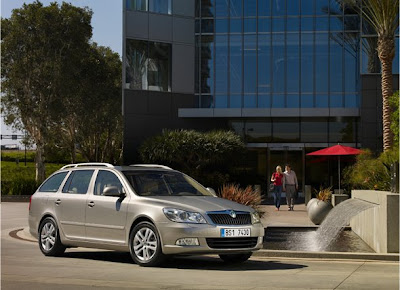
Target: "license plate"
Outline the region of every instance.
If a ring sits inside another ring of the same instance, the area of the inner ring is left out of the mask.
[[[251,234],[250,228],[239,228],[235,229],[221,229],[221,237],[249,237]]]

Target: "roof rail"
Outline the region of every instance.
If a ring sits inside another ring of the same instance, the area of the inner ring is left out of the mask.
[[[90,162],[92,163],[85,163],[69,164],[64,166],[59,170],[63,169],[72,168],[88,166],[102,166],[111,168],[115,168],[114,167],[112,164],[106,163],[94,162]]]
[[[173,170],[173,169],[167,166],[155,164],[132,164],[128,166],[135,167],[141,167],[156,168],[160,168],[169,170]]]

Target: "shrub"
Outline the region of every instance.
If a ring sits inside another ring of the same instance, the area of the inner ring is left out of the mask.
[[[263,211],[260,207],[262,201],[261,192],[257,189],[253,189],[250,185],[245,188],[241,188],[236,184],[224,184],[218,192],[217,195],[222,198],[226,199],[248,206],[250,206],[259,213],[260,217],[264,216],[265,211]]]
[[[15,180],[7,181],[2,181],[1,183],[1,187],[2,195],[32,195],[36,190],[39,185],[34,179],[19,179]]]
[[[321,186],[319,191],[317,190],[315,190],[316,196],[316,198],[322,201],[326,201],[329,202],[331,200],[332,194],[331,188],[333,187],[324,188]]]
[[[375,190],[390,191],[390,165],[393,163],[398,162],[399,158],[399,154],[398,150],[391,150],[383,153],[377,158],[368,150],[364,150],[364,152],[356,157],[356,162],[355,164],[344,169],[344,183],[354,189],[366,189]]]

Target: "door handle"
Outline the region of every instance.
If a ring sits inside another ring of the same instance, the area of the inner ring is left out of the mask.
[[[57,206],[60,205],[61,201],[62,200],[58,199],[55,201],[55,203]]]
[[[94,207],[95,205],[94,201],[90,201],[88,204],[89,207]]]

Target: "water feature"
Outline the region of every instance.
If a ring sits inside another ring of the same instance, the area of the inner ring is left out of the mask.
[[[345,227],[349,224],[352,217],[367,209],[375,206],[375,204],[356,199],[349,199],[342,202],[331,210],[318,229],[314,228],[267,228],[264,247],[266,249],[304,251],[323,251],[346,252],[375,252],[369,246],[350,229]],[[346,228],[348,230],[342,230]]]

